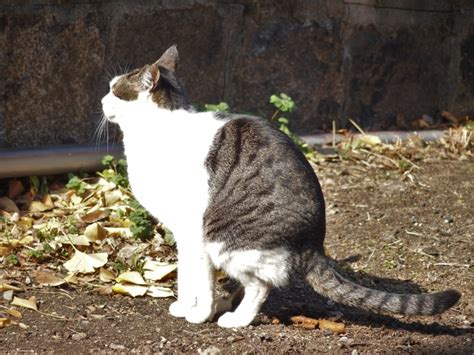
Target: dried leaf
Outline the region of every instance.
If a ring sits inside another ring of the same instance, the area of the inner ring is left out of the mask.
[[[319,328],[323,330],[328,330],[334,333],[335,334],[340,334],[345,332],[345,324],[343,323],[339,323],[327,320],[322,319],[320,320],[319,321]]]
[[[373,135],[363,134],[357,140],[357,142],[359,142],[369,146],[374,146],[379,145],[382,143],[380,138],[377,136]]]
[[[162,279],[177,269],[177,264],[170,264],[161,262],[151,261],[147,260],[143,266],[144,270],[144,278],[149,280],[156,281]]]
[[[110,206],[114,204],[122,199],[124,195],[123,194],[120,190],[113,190],[111,191],[106,191],[104,194],[105,202],[106,206]]]
[[[315,329],[318,325],[319,321],[316,319],[311,318],[303,316],[294,316],[290,318],[294,325],[298,327],[302,327],[306,329]]]
[[[29,211],[34,212],[43,212],[51,210],[54,208],[54,205],[48,205],[40,201],[33,201],[30,203],[29,210]]]
[[[77,276],[73,273],[69,274],[65,277],[64,278],[65,281],[70,284],[78,284],[79,281]]]
[[[3,328],[7,326],[11,325],[11,320],[8,318],[0,318],[0,328]]]
[[[30,309],[37,310],[38,310],[36,302],[36,297],[34,296],[32,296],[28,299],[24,299],[16,297],[14,297],[13,301],[9,304],[12,305],[13,305]]]
[[[68,271],[76,273],[91,273],[95,271],[95,268],[101,267],[107,263],[108,256],[107,253],[103,253],[87,254],[76,250],[74,256],[68,261],[63,265]]]
[[[148,290],[148,287],[144,286],[125,284],[116,283],[112,288],[114,292],[122,294],[129,295],[133,297],[141,296],[145,295]]]
[[[170,289],[165,287],[155,286],[150,286],[146,294],[154,298],[163,298],[172,297],[174,296],[174,292]]]
[[[80,246],[89,246],[90,244],[90,240],[84,235],[74,235],[67,238],[66,238],[65,242],[69,241],[70,242],[75,245]]]
[[[118,282],[122,282],[131,283],[137,285],[146,285],[146,283],[140,273],[135,271],[131,271],[129,272],[125,272],[119,275],[116,280]]]
[[[12,308],[8,309],[5,312],[10,315],[14,317],[19,318],[21,319],[22,317],[22,313],[17,310],[16,310]]]
[[[116,277],[114,273],[112,271],[102,268],[100,268],[100,272],[99,277],[102,282],[110,282],[114,281]]]
[[[112,287],[110,285],[107,285],[99,287],[94,290],[95,292],[101,295],[111,295],[113,292]]]
[[[10,285],[5,283],[1,283],[0,286],[0,291],[12,290],[13,291],[23,291],[22,289],[15,286]]]
[[[20,212],[14,201],[12,200],[8,197],[0,197],[0,209],[11,213],[18,213]]]
[[[52,272],[48,271],[37,271],[35,274],[36,281],[41,285],[44,286],[58,286],[64,284],[66,281]]]
[[[9,255],[13,251],[13,247],[10,245],[3,245],[1,246],[0,247],[0,257]]]
[[[107,230],[99,223],[93,223],[95,224],[88,225],[84,231],[84,235],[91,241],[103,240],[108,234]]]
[[[85,215],[81,217],[82,221],[86,223],[93,223],[102,219],[106,218],[108,215],[109,214],[105,211],[100,209],[88,213]]]

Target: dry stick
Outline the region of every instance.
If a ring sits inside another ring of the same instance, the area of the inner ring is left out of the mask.
[[[332,122],[332,147],[335,148],[336,144],[336,124],[334,120]]]
[[[447,262],[444,262],[440,263],[436,263],[433,265],[438,266],[454,266],[470,268],[472,266],[469,264],[451,263]]]

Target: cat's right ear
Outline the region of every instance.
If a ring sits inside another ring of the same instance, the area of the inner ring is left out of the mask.
[[[163,67],[171,71],[175,72],[177,68],[178,64],[179,58],[177,47],[176,45],[173,45],[165,51],[161,57],[159,58],[155,64]]]
[[[140,71],[139,75],[141,88],[144,91],[150,91],[154,89],[157,85],[159,81],[160,76],[160,72],[156,63],[155,64],[149,65],[144,66]]]

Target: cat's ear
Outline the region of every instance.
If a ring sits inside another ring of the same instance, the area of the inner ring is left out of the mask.
[[[163,55],[159,58],[155,64],[156,64],[165,68],[171,71],[175,72],[177,68],[179,59],[177,47],[176,45],[173,45],[165,51]]]
[[[151,65],[146,65],[140,70],[139,75],[139,79],[141,87],[144,92],[146,90],[150,91],[154,88],[155,88],[158,83],[160,76],[160,72],[156,63]]]

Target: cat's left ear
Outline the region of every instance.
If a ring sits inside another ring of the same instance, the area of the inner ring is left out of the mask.
[[[165,51],[163,55],[159,58],[155,64],[163,67],[171,71],[175,72],[177,68],[179,60],[178,50],[176,45],[174,45]]]
[[[148,65],[144,66],[140,71],[139,76],[141,88],[144,92],[146,90],[150,91],[155,88],[158,83],[160,76],[160,72],[157,65],[156,64]]]

